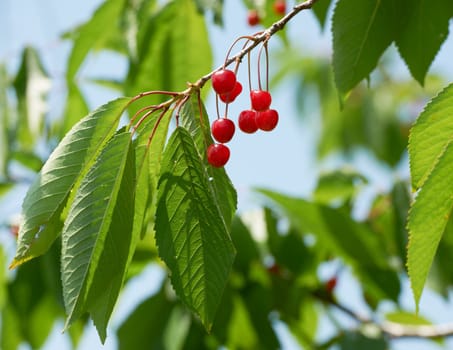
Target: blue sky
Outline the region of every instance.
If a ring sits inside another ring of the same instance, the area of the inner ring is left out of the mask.
[[[315,184],[319,167],[314,158],[314,145],[317,135],[312,130],[319,127],[316,114],[306,117],[304,125],[296,115],[289,83],[273,91],[273,106],[279,110],[281,120],[275,132],[249,135],[239,133],[230,144],[232,155],[226,168],[239,193],[239,209],[243,211],[257,207],[259,203],[250,189],[255,186],[271,188],[297,195],[308,195]],[[13,69],[17,66],[22,46],[31,44],[40,50],[50,74],[57,79],[53,87],[55,112],[57,116],[65,93],[64,80],[65,59],[71,47],[59,39],[59,34],[86,20],[101,1],[21,0],[0,0],[0,61],[5,61]],[[238,0],[227,0],[225,4],[225,26],[227,31],[214,26],[210,31],[210,39],[214,42],[216,67],[222,63],[229,46],[239,35],[251,33],[255,31],[246,25],[246,12]],[[319,26],[310,13],[301,13],[287,28],[290,38],[306,51],[326,55],[330,55],[330,39],[328,35],[321,36]],[[113,327],[118,325],[121,319],[133,306],[152,292],[155,280],[163,277],[160,271],[150,268],[141,280],[141,288],[132,287],[125,291],[112,322]],[[372,187],[376,190],[388,188],[393,174],[372,164],[359,154],[355,164],[372,179]],[[448,322],[453,311],[451,306],[426,292],[422,305],[422,310],[439,322]],[[91,72],[123,74],[126,68],[123,63],[112,58],[100,55],[94,57],[88,66],[84,67],[84,75]],[[453,66],[450,61],[453,56],[453,40],[450,39],[433,64],[432,71],[443,73],[450,82],[453,77]],[[113,97],[112,93],[87,85],[85,91],[93,108]],[[101,349],[94,330],[90,328],[79,349]],[[23,194],[23,189],[14,193],[11,198],[18,206],[0,206],[3,217],[20,211],[20,198]],[[60,334],[61,325],[57,325],[47,349],[64,349],[65,340]],[[394,349],[437,349],[434,345],[403,343],[395,344]],[[339,291],[348,299],[348,293],[354,293],[354,289],[346,287],[346,283],[355,283],[346,275],[344,285]],[[402,299],[409,309],[413,307],[410,292],[406,284]],[[230,115],[238,115],[241,107],[240,98],[239,103],[230,105]],[[397,71],[400,76],[409,76],[406,68],[402,62]],[[103,349],[115,349],[114,338],[108,338],[107,344]],[[207,102],[207,110],[215,110],[212,96]],[[278,39],[272,39],[270,48],[279,46]],[[295,345],[288,345],[288,350]]]

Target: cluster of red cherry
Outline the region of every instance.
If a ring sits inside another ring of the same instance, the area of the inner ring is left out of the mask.
[[[265,131],[271,131],[276,127],[279,118],[277,110],[270,109],[272,99],[270,93],[264,90],[250,90],[251,109],[242,111],[239,115],[238,120],[238,125],[241,131],[249,134],[254,133],[259,129]],[[235,132],[235,123],[225,115],[224,117],[219,117],[212,123],[211,128],[212,136],[218,143],[211,144],[207,150],[207,158],[209,163],[215,167],[222,167],[228,162],[230,155],[230,149],[224,144],[231,140]],[[242,84],[236,80],[236,74],[232,71],[225,68],[214,73],[211,78],[213,88],[220,99],[227,104],[234,101],[238,95],[242,92]]]
[[[261,17],[258,10],[254,8],[255,9],[250,9],[247,14],[247,21],[250,26],[254,26],[258,25],[261,21]],[[274,13],[278,16],[283,16],[286,12],[286,1],[284,0],[275,0],[273,4],[273,9]]]

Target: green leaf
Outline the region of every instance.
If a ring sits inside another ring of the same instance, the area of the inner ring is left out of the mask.
[[[453,84],[450,84],[434,98],[428,104],[419,116],[411,129],[409,139],[409,154],[412,185],[414,189],[418,189],[422,187],[427,178],[432,171],[441,155],[452,139],[453,120],[451,116],[453,113]]]
[[[8,76],[6,68],[4,64],[0,64],[0,179],[7,176],[7,165],[8,163],[10,143],[9,132],[11,121],[9,120],[11,115],[7,92],[9,83]]]
[[[427,276],[431,266],[438,246],[453,208],[453,185],[451,181],[451,174],[453,170],[453,143],[449,143],[444,151],[440,156],[434,168],[418,193],[411,207],[408,220],[409,240],[408,249],[407,266],[413,292],[417,307],[420,299]]]
[[[67,98],[66,105],[63,116],[63,124],[61,128],[60,133],[62,135],[66,134],[73,126],[76,123],[85,115],[89,112],[87,104],[84,98],[82,93],[78,87],[74,82],[70,81],[68,84],[68,94]]]
[[[449,22],[453,13],[451,4],[451,0],[433,0],[429,1],[421,0],[403,0],[401,7],[400,24],[398,28],[395,42],[413,77],[422,85],[424,85],[424,80],[427,72],[442,44],[447,38],[449,30]]]
[[[333,17],[332,32],[333,30],[333,63],[336,86],[341,94],[346,94],[358,83],[369,75],[376,66],[381,55],[394,39],[394,29],[396,20],[395,15],[394,0],[340,0],[336,5]]]
[[[23,215],[23,222],[20,229],[16,254],[10,268],[15,267],[29,260],[46,252],[52,243],[59,234],[61,229],[60,216],[72,189],[76,183],[77,179],[82,177],[91,167],[97,155],[114,132],[121,116],[130,101],[130,98],[120,98],[102,106],[84,118],[71,129],[52,153],[28,191],[24,200],[22,211]]]
[[[343,335],[339,344],[341,350],[363,349],[372,350],[386,350],[388,347],[386,340],[382,336],[375,338],[368,337],[360,333],[351,332],[349,331]]]
[[[137,129],[138,135],[134,143],[136,151],[136,176],[137,180],[136,185],[136,190],[134,220],[134,230],[138,230],[143,238],[147,230],[149,223],[154,221],[156,207],[158,178],[160,171],[162,154],[168,132],[168,128],[171,118],[171,113],[164,115],[159,111],[149,116],[143,124],[143,127]]]
[[[200,158],[203,159],[206,170],[209,176],[210,182],[209,182],[212,193],[220,207],[221,213],[228,229],[229,228],[233,217],[236,211],[237,203],[237,194],[224,168],[215,168],[208,164],[206,155],[206,149],[213,141],[211,135],[209,118],[202,102],[200,101],[201,107],[196,96],[193,96],[184,106],[181,113],[181,123],[183,127],[187,129],[193,138]]]
[[[341,202],[350,200],[356,193],[360,184],[366,184],[367,180],[361,175],[352,171],[350,171],[346,170],[339,170],[332,172],[321,174],[316,188],[313,194],[315,201],[324,204],[329,204],[340,201]]]
[[[404,311],[394,311],[396,312],[391,312],[386,314],[385,316],[388,321],[405,325],[428,325],[432,324],[431,322],[424,318],[419,315],[411,313]]]
[[[228,343],[226,344],[228,349],[254,349],[259,348],[259,336],[255,330],[243,301],[240,297],[234,297],[232,314],[228,329]]]
[[[213,18],[215,23],[219,25],[223,24],[222,14],[223,10],[223,4],[224,0],[195,0],[195,2],[198,8],[202,11],[212,11],[214,18]]]
[[[412,288],[417,307],[422,293],[425,282],[439,244],[452,211],[453,205],[453,185],[449,180],[452,169],[453,151],[451,128],[452,130],[451,115],[453,111],[453,84],[451,84],[428,104],[417,120],[411,131],[409,148],[410,166],[413,187],[419,191],[411,207],[408,222],[409,237],[407,265]]]
[[[254,263],[260,262],[260,255],[256,243],[253,239],[249,230],[244,224],[239,217],[235,216],[233,219],[231,227],[231,237],[237,252],[236,258],[234,262],[235,268],[240,271],[246,276],[247,276],[251,266]]]
[[[16,151],[11,154],[11,159],[16,161],[20,163],[22,165],[36,172],[39,172],[43,165],[43,160],[38,156],[31,151]]]
[[[63,229],[61,267],[65,306],[68,316],[66,327],[83,314],[90,312],[101,339],[105,340],[107,324],[123,282],[129,260],[130,246],[133,241],[132,230],[134,212],[135,160],[130,133],[119,131],[105,146],[101,153],[82,181],[70,209]]]
[[[356,222],[340,209],[335,209],[324,205],[312,203],[301,199],[287,196],[267,190],[258,190],[279,206],[287,216],[293,226],[297,228],[303,233],[310,233],[316,236],[317,244],[324,246],[341,257],[352,266],[366,287],[368,292],[373,294],[376,298],[386,298],[397,300],[399,293],[399,281],[395,273],[389,267],[386,255],[382,251],[382,244],[377,236],[362,223]]]
[[[151,88],[155,90],[180,91],[186,87],[187,82],[193,82],[208,72],[212,67],[212,59],[211,48],[208,38],[206,24],[204,18],[197,10],[193,0],[177,0],[167,3],[149,22],[149,26],[143,38],[143,42],[140,46],[139,59],[136,65],[131,65],[126,90],[128,95],[134,95],[142,91],[146,91]]]
[[[7,288],[6,290],[7,281],[6,264],[6,259],[7,261],[6,255],[4,251],[3,246],[0,246],[0,313],[6,303],[7,299]]]
[[[323,1],[319,1],[314,4],[312,8],[313,12],[318,20],[321,27],[321,29],[325,27],[328,11],[332,1],[324,0]]]
[[[158,190],[158,205],[156,215],[156,239],[159,250],[159,254],[171,271],[171,280],[177,294],[186,305],[198,314],[206,329],[210,329],[228,277],[235,255],[235,251],[229,235],[217,201],[210,190],[209,176],[195,146],[193,139],[185,129],[178,127],[171,136],[164,152]]]
[[[155,350],[164,348],[164,334],[172,309],[174,309],[174,303],[171,303],[165,295],[164,291],[160,291],[159,293],[146,300],[139,305],[137,307],[119,327],[118,332],[119,350]]]
[[[66,73],[66,77],[69,82],[72,81],[84,59],[91,49],[100,47],[106,43],[112,36],[112,22],[115,27],[115,22],[120,16],[124,1],[120,0],[107,0],[96,10],[90,20],[77,29],[74,38],[74,44],[68,61],[68,65]]]
[[[43,128],[44,115],[47,109],[46,100],[51,84],[48,75],[43,66],[37,51],[30,47],[26,47],[23,52],[21,65],[14,81],[14,86],[18,100],[18,111],[19,115],[17,127],[17,138],[22,146],[28,150],[32,150],[35,143],[41,135]]]

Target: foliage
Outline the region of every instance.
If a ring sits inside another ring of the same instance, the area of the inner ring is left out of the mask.
[[[445,84],[441,77],[426,76],[431,63],[448,35],[448,25],[453,15],[453,2],[446,0],[421,1],[353,0],[306,2],[323,28],[332,16],[333,52],[332,62],[322,57],[302,56],[282,31],[278,33],[285,45],[273,54],[276,68],[270,84],[275,87],[289,76],[295,79],[296,105],[303,113],[315,96],[322,126],[316,152],[320,161],[333,154],[349,157],[360,148],[372,154],[375,162],[395,171],[409,154],[411,179],[395,179],[390,189],[376,195],[361,221],[352,214],[369,179],[358,170],[340,168],[321,174],[310,198],[301,198],[265,189],[256,189],[264,205],[250,225],[246,215],[236,214],[237,194],[225,170],[209,166],[204,153],[212,142],[209,119],[201,98],[208,96],[204,78],[213,68],[208,26],[222,25],[222,1],[173,0],[164,4],[151,0],[105,0],[87,22],[63,36],[73,43],[66,73],[68,95],[61,120],[47,121],[43,105],[48,103],[49,77],[36,49],[25,47],[18,70],[14,74],[0,64],[0,196],[5,198],[19,183],[15,168],[33,172],[33,180],[24,199],[16,253],[10,267],[19,267],[12,278],[0,269],[1,349],[9,350],[26,341],[33,348],[42,347],[56,320],[66,316],[66,326],[75,347],[90,316],[103,343],[107,337],[107,327],[122,287],[151,263],[163,265],[170,273],[157,292],[135,308],[118,329],[119,349],[207,349],[217,348],[274,349],[280,347],[277,325],[283,323],[302,347],[312,348],[385,349],[395,330],[377,322],[378,336],[372,337],[360,327],[373,322],[344,307],[318,271],[325,266],[337,267],[332,279],[351,272],[371,313],[377,312],[384,301],[391,303],[395,311],[385,316],[389,324],[430,325],[427,319],[402,309],[399,300],[406,263],[417,307],[428,277],[444,296],[453,280],[449,254],[453,248],[451,214],[453,207],[451,125],[453,90],[451,83],[428,103],[415,122],[417,108]],[[128,62],[128,72],[120,82],[98,77],[94,82],[114,88],[120,96],[90,113],[78,79],[79,70],[92,52],[111,51]],[[320,321],[326,314],[335,319],[334,309],[344,310],[356,319],[358,328],[338,329],[332,338],[321,342],[317,336]],[[390,66],[382,56],[393,42],[415,81],[393,80]],[[258,9],[266,26],[278,20],[269,0]],[[38,145],[46,144],[46,155],[37,152]],[[244,1],[245,9],[257,6],[254,1]],[[0,249],[0,267],[4,266],[5,253]],[[262,238],[256,233],[256,225],[262,225]],[[214,24],[206,20],[213,13]],[[431,265],[437,272],[429,276]]]

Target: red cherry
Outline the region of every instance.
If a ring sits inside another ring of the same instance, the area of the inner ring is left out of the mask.
[[[256,118],[257,112],[253,110],[245,110],[240,113],[240,114],[238,118],[238,125],[241,130],[246,133],[253,133],[257,131],[258,127],[256,123]]]
[[[207,152],[207,157],[208,161],[212,166],[217,167],[222,167],[228,162],[230,155],[230,151],[228,147],[222,144],[212,144],[208,147]]]
[[[249,25],[251,26],[255,26],[260,23],[260,18],[257,10],[255,9],[250,9],[247,15],[247,20]]]
[[[234,72],[230,70],[224,69],[225,70],[220,70],[213,73],[212,77],[211,77],[213,89],[215,90],[217,94],[224,94],[229,93],[234,89],[236,82],[236,76]]]
[[[276,110],[272,109],[268,109],[268,110],[257,112],[256,118],[255,120],[258,127],[260,129],[264,131],[269,131],[273,130],[276,126],[278,122],[279,118],[278,112]]]
[[[253,109],[257,111],[262,111],[266,110],[270,107],[272,99],[270,94],[268,91],[260,90],[253,90],[250,92],[251,104]]]
[[[232,138],[234,134],[235,130],[235,126],[232,120],[225,118],[219,118],[212,123],[211,130],[213,136],[218,142],[223,143],[229,142]]]
[[[286,12],[286,1],[282,0],[276,0],[273,5],[273,9],[275,14],[280,15],[284,15]]]
[[[219,95],[220,99],[225,103],[229,103],[233,102],[236,98],[242,91],[242,87],[241,83],[237,81],[232,91],[228,93]]]
[[[328,293],[332,293],[335,288],[337,284],[337,278],[335,277],[331,277],[326,283],[325,287]]]

